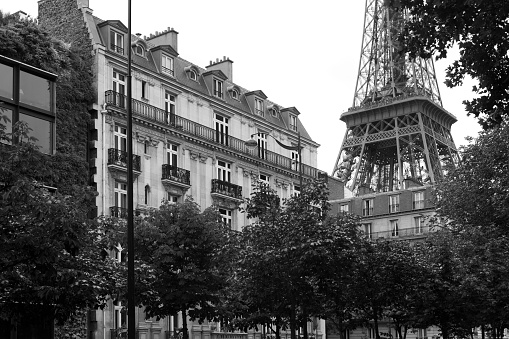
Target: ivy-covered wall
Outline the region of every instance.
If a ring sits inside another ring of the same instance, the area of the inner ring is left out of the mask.
[[[34,176],[48,185],[55,186],[64,194],[71,193],[76,186],[86,186],[89,182],[87,155],[90,118],[89,109],[94,101],[93,78],[92,66],[93,62],[90,43],[86,44],[86,38],[80,43],[65,43],[46,31],[32,19],[21,20],[14,16],[0,13],[0,54],[5,56],[48,71],[58,75],[56,100],[57,110],[56,155],[52,157],[41,156],[41,163],[32,165]]]

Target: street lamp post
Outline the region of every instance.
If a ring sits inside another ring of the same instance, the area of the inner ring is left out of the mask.
[[[134,271],[134,222],[133,183],[133,156],[132,137],[133,133],[132,120],[132,72],[131,65],[132,61],[131,38],[131,0],[128,0],[128,42],[127,46],[128,54],[127,96],[127,178],[127,200],[128,216],[127,220],[128,264],[128,277],[127,281],[128,289],[128,339],[135,339],[135,296],[135,291],[134,286],[135,282]]]
[[[302,171],[302,165],[301,152],[302,148],[301,143],[301,136],[299,131],[298,133],[298,142],[297,146],[289,146],[282,143],[274,137],[272,135],[268,134],[267,135],[273,138],[276,142],[279,145],[283,148],[289,150],[293,150],[298,152],[298,168],[299,176],[300,190],[304,189],[303,188],[302,185],[303,178]],[[258,141],[252,138],[258,134],[259,133],[255,133],[250,136],[251,139],[246,141],[245,145],[247,148],[252,150],[258,147]]]

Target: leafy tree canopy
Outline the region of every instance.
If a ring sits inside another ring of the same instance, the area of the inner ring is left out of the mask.
[[[468,0],[464,1],[448,0],[396,0],[399,4],[410,11],[411,16],[401,40],[411,56],[419,55],[425,57],[430,57],[435,54],[439,58],[447,57],[447,51],[456,44],[459,48],[460,57],[447,68],[446,84],[450,87],[461,85],[465,76],[469,76],[478,81],[478,85],[473,87],[473,91],[478,97],[463,102],[469,115],[474,115],[485,130],[500,124],[509,113],[509,44],[509,2],[505,0]]]

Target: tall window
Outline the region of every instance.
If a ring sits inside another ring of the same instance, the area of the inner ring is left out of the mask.
[[[417,216],[419,217],[414,217],[414,230],[415,234],[420,234],[424,233],[423,226],[423,220],[421,216]]]
[[[144,193],[144,204],[146,205],[150,205],[150,187],[148,184],[145,186]]]
[[[299,194],[300,196],[301,187],[297,185],[294,185],[293,188],[293,194],[298,196]]]
[[[399,224],[398,220],[392,220],[390,221],[391,233],[392,237],[398,237],[399,235]]]
[[[298,151],[293,151],[292,149],[291,153],[292,165],[292,170],[298,171],[299,169],[299,163],[300,161]]]
[[[363,224],[363,231],[366,236],[370,239],[372,238],[372,224],[370,223],[365,223],[367,224]]]
[[[398,212],[400,211],[399,204],[399,195],[391,195],[393,196],[389,196],[389,212],[392,213]]]
[[[115,31],[111,30],[110,38],[111,40],[111,49],[117,53],[124,55],[124,35]]]
[[[219,208],[219,212],[221,216],[222,222],[231,227],[232,223],[232,211],[227,209]]]
[[[258,147],[258,154],[259,158],[264,159],[266,158],[267,144],[267,134],[263,133],[258,133],[257,137]]]
[[[141,83],[141,98],[144,99],[148,99],[148,84],[147,82],[142,80]]]
[[[373,214],[373,199],[366,199],[364,200],[363,201],[363,205],[362,216],[372,216]]]
[[[219,98],[223,98],[223,82],[217,79],[213,79],[213,84],[214,96],[218,97]]]
[[[347,204],[344,204],[340,205],[340,212],[344,213],[348,213],[349,211],[349,205]]]
[[[115,185],[114,192],[115,206],[117,209],[126,209],[127,207],[127,184],[115,181]],[[122,210],[118,211],[122,214]]]
[[[215,122],[216,138],[216,142],[217,142],[224,145],[228,145],[228,118],[222,116],[217,114],[215,114]]]
[[[176,95],[173,94],[168,92],[165,92],[165,99],[164,104],[166,115],[166,122],[169,124],[174,125],[175,123],[176,103]]]
[[[120,127],[122,126],[115,125],[114,135],[115,143],[115,149],[123,151],[127,151],[127,129],[124,127]]]
[[[260,116],[264,117],[264,108],[263,101],[257,98],[255,98],[255,113]]]
[[[231,164],[224,161],[222,161],[218,160],[217,171],[217,179],[227,182],[231,182]]]
[[[413,209],[420,209],[424,208],[424,192],[422,191],[418,191],[420,192],[414,192],[413,197]]]
[[[118,106],[123,108],[126,107],[126,99],[125,95],[126,85],[126,77],[125,75],[114,70],[113,73],[113,81],[112,86],[113,84],[114,100],[114,105],[118,105]]]
[[[294,131],[297,131],[297,117],[294,115],[290,115],[290,129]]]
[[[178,147],[177,145],[169,144],[167,146],[167,154],[166,163],[173,166],[177,167],[178,165]]]
[[[178,201],[179,197],[175,195],[168,193],[167,198],[168,202],[172,204],[176,204]]]
[[[168,56],[164,55],[163,54],[161,64],[162,72],[169,75],[173,76],[174,74],[174,59]]]

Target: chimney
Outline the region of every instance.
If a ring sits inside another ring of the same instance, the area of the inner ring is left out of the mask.
[[[224,55],[222,60],[218,59],[217,57],[215,62],[210,61],[210,65],[206,66],[207,71],[208,70],[219,70],[223,72],[228,78],[229,80],[233,82],[233,71],[232,67],[233,61],[232,61]]]
[[[150,36],[147,40],[147,41],[156,46],[166,45],[170,45],[177,53],[178,51],[178,32],[176,31],[172,28],[168,27],[168,29],[164,31],[160,32],[156,31],[156,34],[150,34]]]
[[[77,0],[77,4],[79,9],[84,8],[89,8],[89,0]]]

